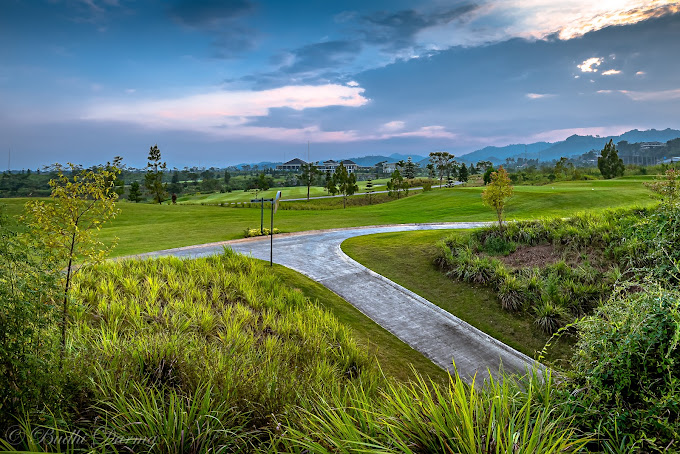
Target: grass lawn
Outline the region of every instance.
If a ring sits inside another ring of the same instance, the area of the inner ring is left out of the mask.
[[[196,244],[241,238],[245,228],[260,226],[260,212],[259,208],[226,208],[217,206],[136,204],[122,201],[117,205],[122,211],[117,218],[104,226],[101,237],[106,243],[116,237],[120,240],[112,255],[119,256]],[[445,189],[438,189],[377,205],[323,210],[280,210],[275,216],[275,226],[284,232],[288,232],[338,227],[427,222],[494,220],[494,213],[482,204],[480,195],[483,187],[458,187]],[[507,205],[507,219],[530,219],[548,216],[569,216],[579,211],[636,205],[647,205],[655,202],[649,196],[650,192],[642,185],[643,179],[624,179],[558,183],[544,186],[516,186],[514,196]],[[0,204],[6,204],[8,214],[19,214],[27,199],[0,199]],[[266,222],[270,214],[265,212]]]
[[[543,334],[534,327],[532,321],[520,315],[512,314],[502,309],[494,291],[482,286],[475,286],[447,278],[433,263],[436,252],[436,242],[456,231],[418,231],[377,234],[351,238],[342,243],[342,249],[354,259],[371,269],[398,283],[495,338],[532,357],[536,357],[536,352],[542,350],[549,337]],[[561,341],[549,351],[548,360],[552,360],[568,357],[570,346],[565,341]]]
[[[275,265],[273,270],[289,286],[300,289],[305,296],[320,303],[323,307],[332,312],[341,322],[352,330],[356,340],[377,358],[385,375],[404,381],[413,379],[411,365],[421,374],[430,376],[433,380],[446,383],[449,377],[448,373],[433,363],[419,352],[413,349],[370,319],[339,296],[322,285],[299,273],[283,266]]]
[[[213,204],[226,203],[249,202],[255,197],[255,191],[245,191],[241,190],[224,193],[214,193],[184,196],[178,197],[178,203],[183,204]],[[279,189],[282,193],[282,199],[286,199],[307,198],[307,186],[297,186],[295,187],[278,187],[259,193],[256,197],[273,198]],[[328,194],[323,187],[314,186],[310,188],[310,197],[328,196]],[[385,190],[388,179],[373,180],[374,190],[378,191]],[[365,191],[366,181],[361,181],[356,184],[359,186],[359,192]]]

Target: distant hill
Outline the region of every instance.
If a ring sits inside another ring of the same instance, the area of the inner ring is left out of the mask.
[[[526,156],[530,159],[540,158],[541,161],[557,160],[561,157],[567,157],[578,156],[588,152],[593,149],[601,150],[610,139],[617,143],[624,140],[630,143],[655,141],[664,142],[680,137],[680,130],[668,129],[662,130],[651,129],[646,131],[632,130],[618,136],[609,136],[605,137],[572,135],[563,141],[553,143],[543,142],[528,144],[515,144],[502,147],[486,147],[458,157],[458,160],[466,162],[477,162],[481,160],[488,160],[496,164],[503,163],[508,158],[524,157],[524,147],[526,146]]]

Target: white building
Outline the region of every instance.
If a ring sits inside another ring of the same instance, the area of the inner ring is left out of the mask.
[[[306,162],[298,158],[295,158],[283,164],[276,166],[276,170],[283,171],[300,171],[302,165],[307,164]]]

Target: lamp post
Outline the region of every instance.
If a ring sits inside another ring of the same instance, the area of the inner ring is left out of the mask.
[[[278,206],[278,202],[281,197],[281,191],[277,191],[276,196],[273,198],[267,199],[263,198],[257,199],[252,199],[251,202],[261,202],[262,206],[261,217],[261,229],[260,231],[262,234],[263,228],[262,226],[263,214],[264,201],[271,202],[271,213],[270,236],[270,266],[273,266],[273,225],[274,215],[277,210]]]

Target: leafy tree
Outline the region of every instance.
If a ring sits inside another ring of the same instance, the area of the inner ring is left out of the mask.
[[[369,205],[371,204],[372,200],[372,194],[374,191],[374,186],[371,179],[368,179],[365,188],[365,192],[367,193],[369,201]]]
[[[28,235],[18,235],[16,223],[10,221],[0,208],[0,292],[0,427],[7,427],[14,422],[12,416],[44,403],[51,403],[51,399],[59,395],[55,378],[55,355],[58,342],[58,331],[54,323],[55,312],[54,299],[58,293],[57,281],[60,275],[49,254],[35,244],[34,239]]]
[[[225,170],[224,173],[224,183],[225,185],[229,185],[231,177],[231,172],[230,174],[229,170]]]
[[[506,201],[513,195],[513,188],[507,172],[501,165],[498,170],[491,173],[490,182],[482,193],[482,199],[485,205],[489,206],[496,211],[500,232],[503,233],[503,214]]]
[[[108,166],[92,170],[84,170],[70,162],[66,168],[56,164],[57,178],[49,181],[52,189],[51,204],[44,201],[30,201],[25,205],[26,213],[24,217],[31,231],[39,240],[42,247],[51,251],[58,265],[57,269],[65,270],[63,281],[63,301],[61,311],[61,359],[65,352],[66,330],[68,315],[69,294],[76,260],[82,265],[102,261],[112,246],[106,249],[98,237],[98,233],[104,223],[118,214],[115,204],[118,195],[112,191],[112,176],[121,170]]]
[[[343,208],[346,208],[346,198],[354,194],[358,190],[358,186],[356,183],[356,175],[353,173],[348,173],[346,168],[341,163],[336,170],[333,176],[334,181],[337,185],[337,189],[339,193],[343,195]]]
[[[625,167],[622,160],[618,156],[618,152],[612,140],[610,139],[609,143],[607,143],[601,152],[601,154],[598,158],[598,168],[605,179],[609,179],[623,175]]]
[[[142,200],[142,197],[139,182],[135,181],[131,183],[128,194],[128,199],[129,201],[137,203]]]
[[[431,178],[435,178],[435,168],[434,164],[430,163],[426,165],[426,168],[428,173],[428,177]]]
[[[418,166],[414,163],[413,162],[411,157],[409,156],[404,166],[404,177],[407,179],[411,179],[415,178],[416,171]]]
[[[469,174],[468,169],[464,163],[463,163],[460,168],[458,174],[458,181],[465,182],[467,182],[469,178]]]
[[[398,169],[395,169],[391,176],[391,180],[387,183],[387,187],[390,196],[397,196],[398,200],[402,191],[408,194],[408,183],[404,179]]]
[[[329,170],[328,172],[327,170],[326,175],[325,188],[328,192],[330,195],[334,195],[338,193],[338,190],[336,180]]]
[[[645,183],[646,186],[659,195],[662,200],[662,203],[667,207],[677,207],[680,200],[680,170],[676,169],[668,169],[663,177],[657,179],[650,183]]]
[[[307,200],[311,199],[310,198],[310,188],[314,183],[317,176],[322,173],[318,169],[314,163],[307,163],[301,165],[301,170],[302,172],[300,176],[302,182],[307,188]]]
[[[488,185],[491,181],[491,177],[492,173],[496,170],[492,167],[494,166],[491,166],[487,167],[484,173],[483,178],[484,185]]]
[[[256,183],[256,187],[261,191],[265,191],[269,189],[271,187],[271,183],[272,183],[271,179],[266,177],[267,176],[263,173],[259,173]]]
[[[167,196],[167,185],[162,182],[163,174],[167,166],[165,162],[161,162],[161,153],[156,143],[149,151],[147,167],[144,184],[147,191],[152,197],[155,202],[161,204]]]
[[[175,194],[182,192],[183,187],[182,186],[180,182],[180,177],[179,172],[175,169],[171,178],[171,182],[168,188],[169,192]]]
[[[453,161],[455,157],[454,155],[444,151],[439,151],[437,152],[431,152],[429,155],[430,161],[439,174],[440,186],[442,186],[443,182],[444,175],[451,171],[449,167]]]

